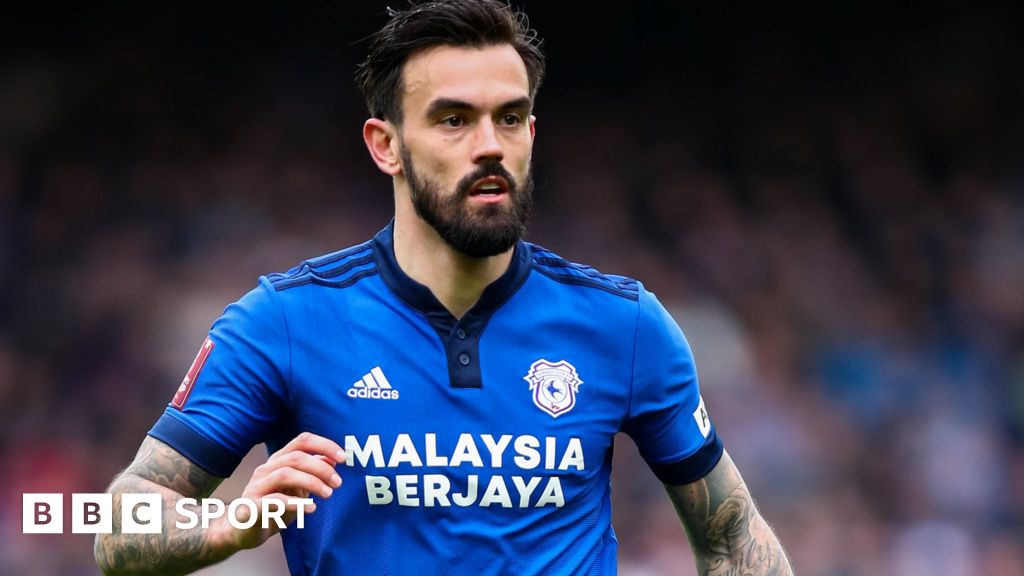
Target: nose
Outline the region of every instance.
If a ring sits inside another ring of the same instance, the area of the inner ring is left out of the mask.
[[[502,145],[498,138],[498,134],[493,121],[488,118],[479,122],[474,135],[473,162],[478,163],[490,161],[493,162],[500,162],[504,156]]]

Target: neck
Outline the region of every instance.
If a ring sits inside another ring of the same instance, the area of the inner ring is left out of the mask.
[[[442,239],[432,227],[417,216],[411,206],[396,211],[394,227],[394,244],[395,256],[399,266],[410,278],[428,287],[441,304],[457,319],[462,317],[479,299],[486,287],[500,277],[509,267],[514,249],[491,257],[479,258],[470,257],[455,250]]]

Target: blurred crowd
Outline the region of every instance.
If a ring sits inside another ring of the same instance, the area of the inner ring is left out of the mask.
[[[1018,24],[995,13],[947,14],[903,40],[887,40],[884,62],[837,53],[844,65],[829,79],[815,34],[766,27],[716,75],[696,56],[657,55],[614,87],[568,75],[576,53],[558,45],[559,16],[542,11],[550,27],[551,77],[540,95],[535,166],[537,207],[528,238],[569,258],[642,280],[674,313],[693,347],[708,409],[767,519],[774,525],[799,574],[813,576],[1021,575],[1024,571],[1024,92]],[[385,225],[392,211],[390,184],[371,164],[358,136],[364,111],[336,54],[225,49],[200,63],[195,47],[179,53],[137,31],[88,42],[85,49],[6,55],[0,73],[0,446],[0,574],[95,574],[88,535],[22,536],[22,492],[99,492],[126,463],[179,384],[209,326],[225,306],[255,285],[256,277],[363,240]],[[616,451],[614,518],[624,576],[695,574],[682,530],[665,494],[626,439]],[[282,567],[280,546],[272,542],[207,572],[221,575],[257,573]],[[237,477],[224,490],[241,490]]]

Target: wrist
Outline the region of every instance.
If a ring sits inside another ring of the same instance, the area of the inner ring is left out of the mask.
[[[218,518],[211,523],[207,533],[207,538],[212,549],[216,551],[218,555],[229,556],[245,548],[242,543],[239,537],[239,531],[227,521],[226,515]]]

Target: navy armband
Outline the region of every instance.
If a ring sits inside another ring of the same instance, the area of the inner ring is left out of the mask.
[[[704,445],[691,455],[679,461],[667,464],[655,464],[647,462],[651,469],[661,482],[670,485],[684,485],[700,479],[707,475],[719,462],[724,452],[724,446],[713,428],[711,434]]]
[[[226,478],[230,476],[238,465],[244,455],[240,456],[207,438],[182,421],[170,414],[165,412],[147,434],[169,445],[207,472],[221,478]]]

